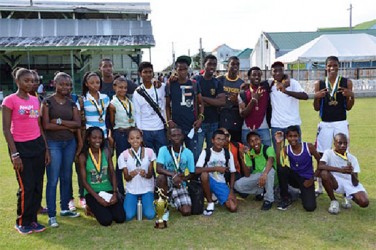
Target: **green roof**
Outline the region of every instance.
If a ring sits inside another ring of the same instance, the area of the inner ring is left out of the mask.
[[[280,52],[285,52],[290,51],[297,48],[310,41],[324,34],[341,34],[348,33],[348,30],[345,31],[336,29],[336,30],[319,31],[309,32],[265,32],[264,34],[273,45],[277,51],[277,57]],[[376,29],[358,29],[351,32],[356,33],[364,33],[376,36]]]
[[[353,27],[353,30],[359,30],[376,29],[376,19],[369,21],[358,24]],[[333,27],[331,28],[319,28],[318,31],[349,31],[349,27]]]
[[[240,59],[249,59],[251,52],[252,54],[253,49],[247,48],[243,50],[237,54],[237,57]]]

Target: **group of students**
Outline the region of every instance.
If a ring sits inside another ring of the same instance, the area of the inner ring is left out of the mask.
[[[331,200],[329,213],[339,213],[339,204],[333,192],[345,194],[345,208],[351,207],[350,198],[361,207],[368,207],[368,200],[365,188],[358,182],[359,163],[347,150],[348,134],[346,111],[351,109],[354,103],[351,80],[338,76],[339,60],[335,57],[328,57],[326,62],[327,80],[315,82],[314,110],[320,111],[321,121],[319,125],[316,146],[301,141],[299,101],[309,99],[298,82],[284,74],[284,63],[276,62],[271,66],[272,79],[261,82],[262,72],[259,67],[252,67],[248,72],[249,84],[239,78],[239,58],[229,57],[227,74],[215,78],[217,58],[211,54],[204,58],[204,74],[190,78],[188,71],[191,60],[188,56],[179,56],[175,63],[175,71],[165,83],[154,79],[153,65],[149,62],[140,63],[138,72],[142,82],[139,86],[123,76],[113,76],[113,62],[109,59],[103,59],[99,67],[101,75],[89,71],[83,77],[82,96],[72,94],[72,79],[68,74],[61,72],[55,75],[55,93],[41,100],[29,94],[37,80],[32,71],[22,68],[16,69],[13,75],[18,88],[17,92],[6,97],[3,102],[3,129],[19,185],[16,228],[22,234],[45,231],[45,227],[38,222],[37,215],[41,205],[44,171],[47,170],[46,198],[50,227],[58,227],[56,216],[56,194],[57,184],[60,179],[60,216],[79,217],[72,204],[72,166],[75,161],[79,184],[80,197],[87,211],[92,213],[101,225],[107,226],[114,222],[121,223],[136,216],[137,202],[141,199],[144,218],[151,219],[155,218],[154,203],[155,186],[160,187],[169,198],[169,202],[185,216],[192,214],[192,201],[196,199],[188,193],[187,186],[190,181],[198,180],[208,203],[202,214],[209,216],[213,214],[216,201],[232,212],[237,211],[237,195],[244,197],[253,193],[257,199],[264,199],[261,210],[269,210],[274,202],[276,185],[280,190],[280,201],[276,208],[286,210],[291,204],[290,185],[299,189],[304,209],[309,212],[316,209],[315,178],[323,180],[318,191],[324,187]],[[317,160],[317,168],[315,172],[312,162],[312,156]],[[116,151],[116,167],[111,161]],[[168,220],[168,210],[163,219]],[[335,147],[331,150],[332,138]],[[204,140],[207,147],[203,151]],[[288,146],[283,145],[287,138]]]

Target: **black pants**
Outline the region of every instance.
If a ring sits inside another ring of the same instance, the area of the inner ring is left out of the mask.
[[[19,186],[17,194],[18,199],[17,202],[17,216],[16,223],[17,225],[28,226],[33,222],[37,222],[37,215],[41,205],[43,186],[43,179],[45,171],[45,145],[42,137],[38,138],[38,139],[26,142],[16,142],[16,147],[20,155],[23,165],[23,171],[16,171],[16,176]]]
[[[104,226],[110,226],[113,220],[117,223],[123,223],[125,220],[125,213],[122,202],[118,200],[116,204],[106,207],[103,206],[99,203],[97,201],[91,194],[86,194],[85,196],[87,205],[90,209],[96,218],[99,223]]]
[[[280,194],[282,199],[288,198],[289,194],[288,193],[288,185],[290,184],[292,187],[299,188],[301,192],[301,197],[303,206],[306,211],[314,211],[316,208],[316,200],[314,184],[307,188],[303,184],[306,179],[302,177],[288,167],[284,167],[278,166],[277,170],[279,181],[280,190]]]

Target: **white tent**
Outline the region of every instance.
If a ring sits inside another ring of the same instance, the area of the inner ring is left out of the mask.
[[[276,61],[280,61],[285,63],[306,62],[324,62],[328,56],[337,56],[341,62],[362,61],[369,61],[376,60],[376,37],[368,34],[360,33],[355,34],[341,34],[323,35],[307,43],[296,49],[289,52],[282,56],[277,58]]]

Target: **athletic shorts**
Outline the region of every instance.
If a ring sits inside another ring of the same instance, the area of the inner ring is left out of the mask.
[[[347,180],[342,178],[338,178],[333,175],[336,180],[338,184],[338,188],[335,190],[333,190],[337,193],[342,194],[346,194],[346,197],[350,198],[353,194],[363,191],[366,192],[366,191],[362,184],[360,183],[356,186],[353,185],[351,181],[352,180]]]
[[[230,190],[227,184],[226,183],[218,182],[213,178],[210,176],[209,175],[210,191],[215,194],[218,199],[219,203],[222,205],[227,201],[230,193]]]
[[[316,141],[317,151],[321,153],[322,153],[326,150],[332,148],[333,140],[334,136],[339,133],[342,133],[346,135],[349,141],[349,134],[348,123],[345,119],[344,121],[328,122],[321,122],[318,124],[318,128]]]

